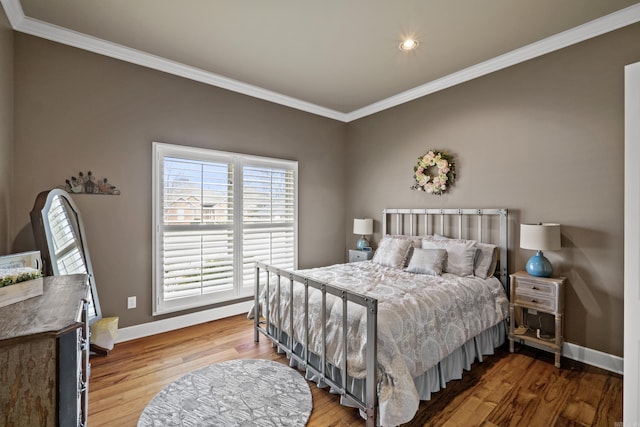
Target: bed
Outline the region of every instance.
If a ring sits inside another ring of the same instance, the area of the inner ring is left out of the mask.
[[[427,400],[450,380],[461,378],[463,370],[469,370],[472,363],[490,354],[505,341],[508,309],[507,286],[507,209],[385,209],[382,218],[382,236],[373,260],[304,270],[288,271],[262,263],[256,264],[255,307],[260,307],[260,315],[254,316],[254,337],[257,342],[261,333],[269,338],[278,351],[286,353],[292,365],[306,372],[306,378],[341,395],[341,404],[357,407],[368,425],[392,426],[410,421],[416,413],[420,400]]]

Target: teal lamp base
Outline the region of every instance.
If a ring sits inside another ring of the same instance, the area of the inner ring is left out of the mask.
[[[553,271],[552,266],[548,259],[543,255],[542,251],[538,251],[536,255],[532,256],[526,263],[526,270],[529,275],[539,277],[551,277]]]
[[[358,250],[362,250],[366,247],[369,247],[369,243],[367,239],[363,236],[357,241],[357,246],[356,246]]]

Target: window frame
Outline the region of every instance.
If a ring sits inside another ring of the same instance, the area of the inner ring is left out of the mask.
[[[215,304],[230,302],[253,296],[253,287],[244,286],[243,271],[243,171],[245,166],[263,167],[293,171],[293,268],[298,269],[298,161],[273,158],[157,142],[153,142],[152,147],[152,287],[152,315],[160,315]],[[163,266],[164,194],[164,157],[170,157],[205,162],[225,162],[233,165],[233,219],[232,223],[233,241],[233,289],[229,291],[215,292],[210,294],[172,300],[164,300]]]

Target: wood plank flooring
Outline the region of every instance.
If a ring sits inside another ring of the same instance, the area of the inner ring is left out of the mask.
[[[433,395],[430,401],[422,402],[415,419],[405,426],[545,426],[612,426],[622,420],[622,376],[565,359],[561,370],[553,367],[553,355],[523,347],[511,355],[504,345],[495,355],[486,357],[483,363],[475,363],[472,370],[465,373],[462,380],[450,382],[445,389]],[[240,315],[179,330],[118,344],[109,356],[103,357],[92,357],[89,396],[89,423],[90,427],[111,426],[125,427],[136,426],[138,418],[149,401],[166,385],[193,370],[221,361],[245,358],[258,358],[287,363],[285,355],[278,355],[264,336],[258,344],[253,341],[253,323]],[[339,406],[339,397],[311,384],[313,409],[308,426],[363,426],[363,422],[354,409]]]

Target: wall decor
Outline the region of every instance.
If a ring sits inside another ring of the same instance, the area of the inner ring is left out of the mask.
[[[77,177],[73,176],[69,179],[65,180],[66,184],[59,187],[70,193],[77,194],[89,194],[112,195],[119,195],[120,191],[105,178],[101,180],[96,180],[95,175],[89,170],[85,175],[81,170]]]
[[[415,182],[410,188],[417,191],[424,191],[430,194],[442,195],[455,180],[455,164],[452,156],[448,154],[435,150],[429,150],[425,155],[418,157],[418,161],[414,167],[414,178]]]

